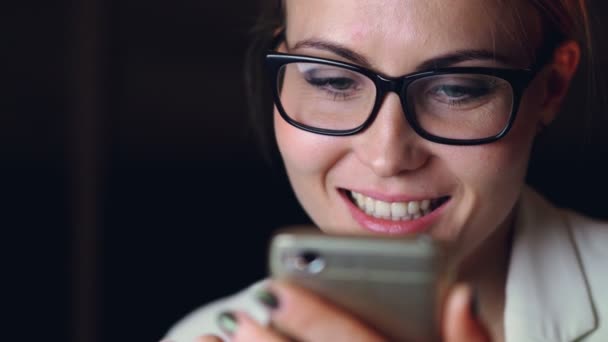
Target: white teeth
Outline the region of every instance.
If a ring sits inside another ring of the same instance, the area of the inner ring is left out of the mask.
[[[362,208],[363,207],[365,202],[363,198],[363,195],[359,193],[354,193],[353,191],[353,195],[356,202],[358,206]]]
[[[408,212],[410,215],[414,215],[420,212],[420,203],[417,201],[411,201],[409,202],[408,203]]]
[[[423,200],[421,203],[420,207],[423,211],[427,211],[430,207],[430,203],[431,201],[427,199],[428,200]],[[361,195],[360,193],[359,195]]]
[[[430,208],[431,200],[427,199],[420,201],[398,202],[388,202],[377,200],[359,193],[352,191],[351,194],[356,205],[367,214],[375,217],[395,221],[417,219],[431,212]]]
[[[395,217],[399,218],[402,217],[407,216],[408,212],[407,211],[407,206],[405,203],[401,202],[394,202],[392,203],[391,204],[391,213],[393,218]]]
[[[363,209],[367,214],[371,215],[374,213],[375,207],[375,200],[369,197],[365,197],[364,195],[364,199],[365,205],[364,203],[364,208],[360,208]]]
[[[386,202],[378,201],[376,199],[375,204],[375,210],[374,212],[375,216],[382,218],[387,218],[385,219],[391,218],[391,204]]]

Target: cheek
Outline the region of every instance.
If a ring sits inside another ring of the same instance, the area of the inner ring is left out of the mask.
[[[310,133],[294,127],[286,122],[275,112],[274,117],[275,131],[277,142],[290,183],[298,200],[310,217],[319,225],[327,225],[331,220],[329,213],[332,212],[332,199],[333,189],[328,186],[328,175],[334,170],[335,166],[348,150],[345,140],[337,139],[333,137]]]
[[[535,131],[527,120],[519,120],[504,139],[494,144],[489,145],[487,149],[480,155],[480,160],[476,165],[482,168],[476,171],[483,175],[484,184],[482,184],[484,191],[492,195],[497,198],[507,197],[509,201],[514,201],[513,196],[517,197],[521,186],[524,182],[527,171],[530,154],[534,138]],[[525,116],[525,112],[521,112],[522,116]]]
[[[529,145],[513,141],[516,143],[505,141],[490,146],[475,154],[475,158],[462,158],[461,170],[465,171],[461,176],[470,186],[476,188],[477,192],[488,194],[495,198],[502,197],[511,190],[517,191],[525,176],[529,157]]]
[[[317,176],[327,172],[340,156],[343,149],[335,138],[307,132],[297,128],[289,124],[282,119],[275,110],[274,119],[275,133],[278,146],[284,163],[287,170],[291,177],[306,177]]]

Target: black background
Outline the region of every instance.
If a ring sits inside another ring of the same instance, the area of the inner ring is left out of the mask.
[[[243,57],[258,5],[252,1],[65,0],[61,1],[25,1],[3,6],[0,27],[2,65],[0,105],[0,223],[3,230],[4,310],[12,319],[5,329],[20,340],[81,341],[157,341],[172,323],[203,302],[232,293],[265,275],[265,244],[273,229],[284,224],[306,222],[280,167],[269,167],[262,159],[247,123],[242,81]],[[607,190],[607,120],[601,102],[605,80],[602,68],[607,61],[605,47],[599,42],[596,74],[601,80],[596,88],[588,86],[585,69],[578,75],[561,117],[540,137],[528,180],[555,202],[597,217],[608,218],[604,197]],[[607,13],[605,4],[598,2],[593,12],[596,24]],[[598,25],[595,32],[597,42],[606,41],[606,30]]]

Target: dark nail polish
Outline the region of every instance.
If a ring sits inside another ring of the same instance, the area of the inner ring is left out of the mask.
[[[477,288],[473,288],[471,298],[471,305],[470,305],[472,317],[479,318],[479,292]]]
[[[256,297],[258,301],[262,303],[265,306],[273,310],[278,308],[279,306],[279,302],[276,296],[267,290],[261,290],[256,293]]]
[[[229,335],[231,335],[235,333],[238,327],[238,323],[234,314],[230,312],[222,312],[217,318],[217,322],[219,326],[223,331]]]

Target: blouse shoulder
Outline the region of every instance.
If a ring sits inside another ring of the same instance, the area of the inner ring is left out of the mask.
[[[608,233],[608,221],[598,219],[586,216],[574,211],[567,209],[560,209],[570,229],[572,239],[576,246],[583,265],[588,266],[599,266],[598,263],[600,263],[601,267],[605,267],[605,260],[608,260]],[[604,272],[608,276],[608,272]]]
[[[254,294],[266,284],[266,280],[262,280],[231,296],[217,300],[201,307],[192,312],[183,318],[170,328],[163,341],[180,342],[190,342],[202,335],[212,334],[220,337],[225,340],[228,340],[228,336],[221,330],[217,324],[217,316],[223,312],[230,311],[242,311],[246,312],[254,319],[263,324],[268,324],[269,318],[269,312],[265,307],[256,301]]]
[[[516,219],[516,230],[506,286],[505,329],[507,341],[581,341],[598,342],[608,341],[608,294],[605,290],[608,286],[608,274],[605,263],[608,258],[608,223],[587,217],[568,209],[558,208],[532,189],[526,188],[522,194]]]
[[[600,241],[605,244],[608,238],[608,221],[604,221],[597,219],[585,216],[573,211],[565,210],[565,214],[577,242],[594,245]],[[603,248],[602,250],[608,253],[607,249]]]
[[[608,257],[608,222],[595,219],[570,211],[566,211],[565,215],[571,230],[572,238],[576,246],[581,265],[584,270],[590,295],[593,300],[598,323],[593,333],[588,336],[584,341],[608,341],[608,293],[604,290],[608,288],[608,274],[606,264]]]

